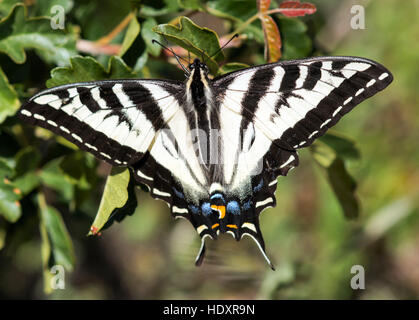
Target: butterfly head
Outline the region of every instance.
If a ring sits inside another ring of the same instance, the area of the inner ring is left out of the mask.
[[[193,62],[194,63],[189,64],[188,68],[192,71],[193,70],[202,70],[206,76],[209,72],[209,70],[206,64],[202,62],[197,58],[195,58]],[[200,72],[196,72],[199,74],[200,74]]]

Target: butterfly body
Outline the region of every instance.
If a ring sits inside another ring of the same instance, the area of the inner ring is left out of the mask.
[[[219,233],[230,233],[237,241],[246,235],[255,240],[268,263],[272,265],[265,252],[265,247],[259,224],[259,215],[265,209],[276,205],[275,193],[278,175],[285,175],[298,164],[297,150],[310,145],[356,105],[386,87],[393,80],[390,72],[376,62],[366,59],[350,57],[319,57],[271,64],[243,69],[210,80],[207,66],[196,58],[190,66],[186,81],[150,80],[113,80],[72,84],[49,89],[34,96],[20,110],[21,117],[27,122],[47,128],[65,137],[83,149],[115,166],[126,166],[130,168],[136,181],[147,186],[152,196],[167,202],[174,217],[182,217],[190,221],[203,241],[196,262],[201,263],[205,252],[204,239],[216,238]]]

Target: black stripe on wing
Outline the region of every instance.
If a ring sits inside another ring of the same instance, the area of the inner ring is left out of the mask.
[[[20,108],[18,115],[24,122],[42,127],[62,136],[82,149],[91,153],[98,158],[116,166],[127,165],[137,162],[141,158],[151,142],[155,133],[164,126],[163,113],[170,103],[182,90],[182,83],[154,80],[107,80],[94,82],[78,83],[56,87],[42,91],[33,97]],[[149,88],[160,88],[168,94],[156,100]]]

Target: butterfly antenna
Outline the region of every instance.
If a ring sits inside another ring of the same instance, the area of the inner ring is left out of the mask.
[[[235,34],[222,46],[213,54],[206,60],[210,59],[215,56],[227,46],[231,41],[239,36],[237,33]]]
[[[158,41],[154,39],[153,38],[152,43],[155,44],[155,43],[159,45],[164,49],[172,53],[175,58],[176,59],[178,63],[187,75],[191,74],[190,73],[189,70],[179,61],[181,60],[186,61],[184,62],[188,63],[188,61],[177,55],[173,50],[173,49],[168,47],[164,45]]]

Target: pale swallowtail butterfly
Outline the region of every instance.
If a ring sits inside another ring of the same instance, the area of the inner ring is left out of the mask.
[[[236,71],[210,79],[206,65],[196,58],[188,68],[186,81],[137,79],[97,81],[64,85],[42,91],[31,98],[19,111],[20,118],[28,123],[46,128],[64,137],[79,147],[112,165],[129,167],[137,182],[148,187],[152,197],[166,201],[173,216],[185,218],[191,222],[201,238],[202,244],[196,260],[197,265],[201,264],[205,251],[205,238],[216,238],[219,233],[230,233],[237,241],[247,234],[255,241],[269,265],[274,268],[266,254],[258,217],[265,208],[276,206],[275,194],[278,175],[284,176],[298,164],[298,149],[309,146],[355,106],[389,85],[393,79],[391,74],[385,67],[368,59],[353,57],[316,57],[305,59],[267,64]]]

